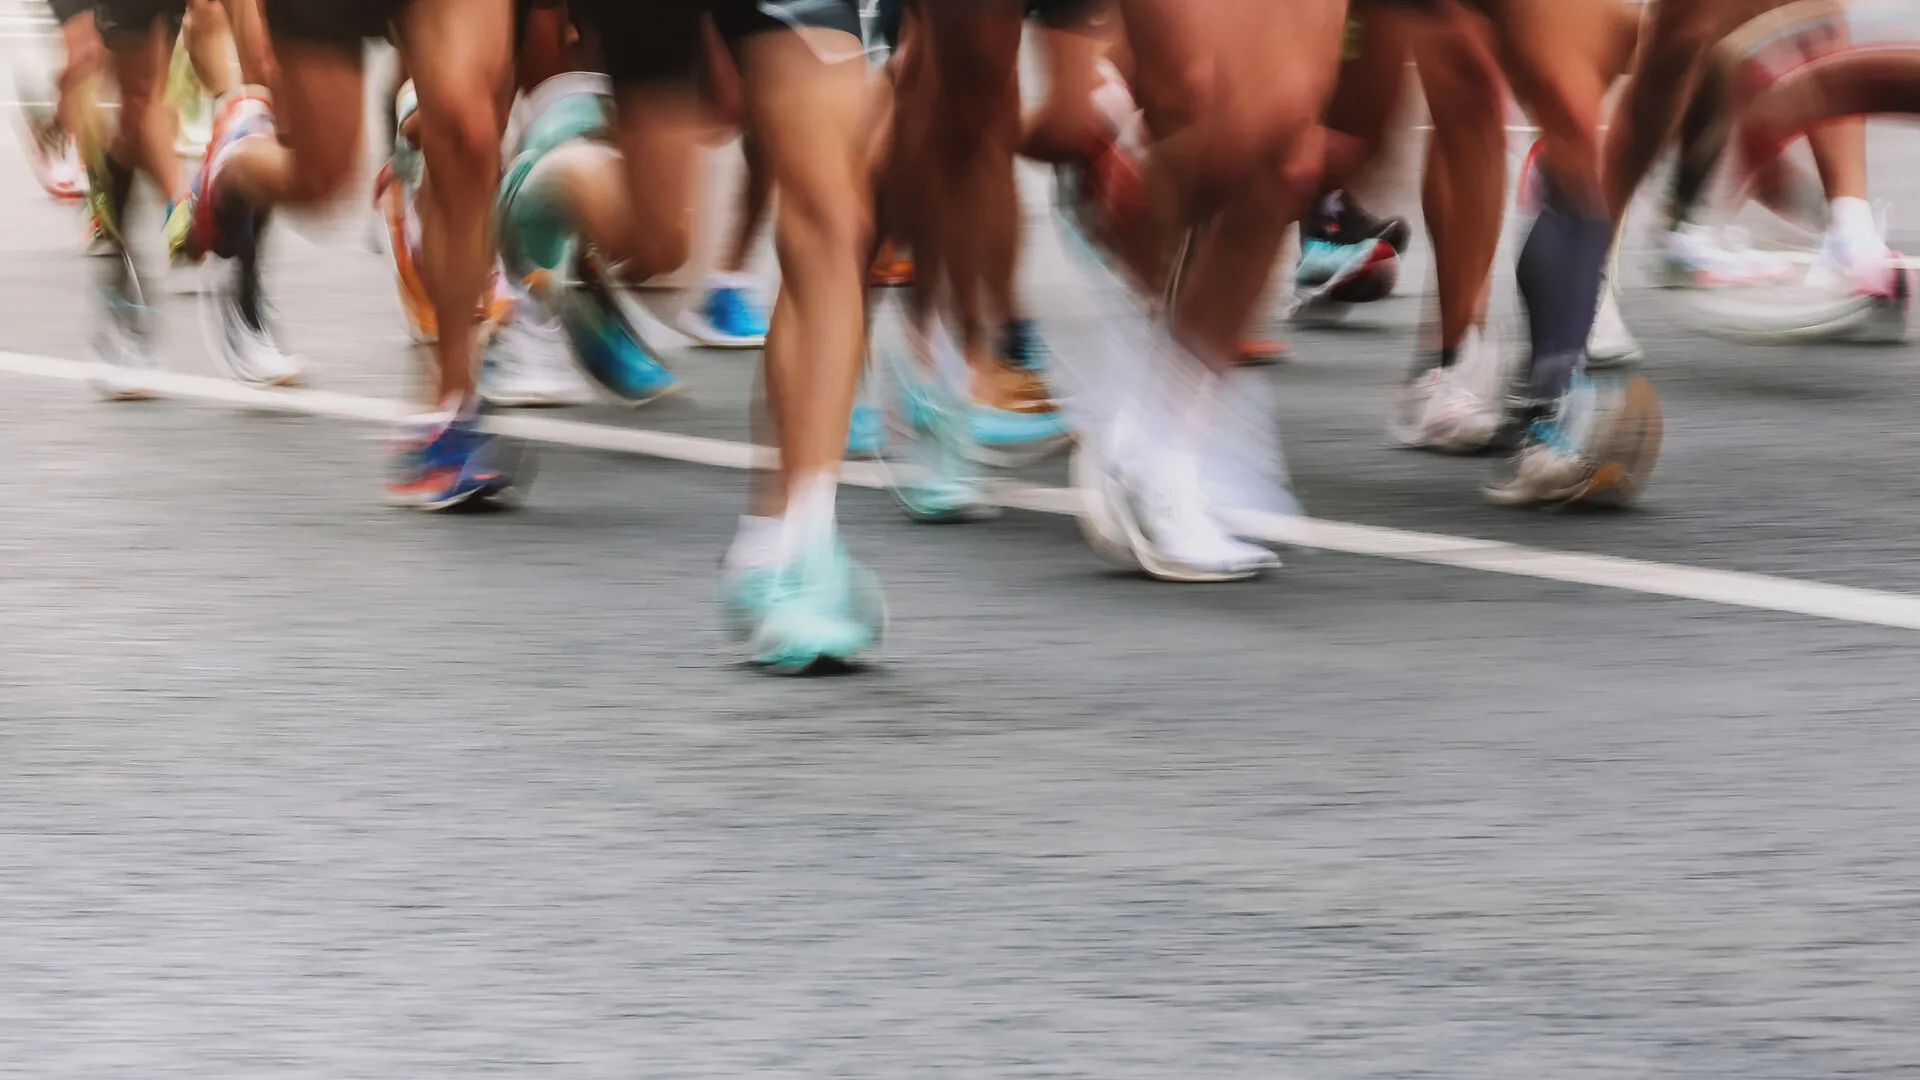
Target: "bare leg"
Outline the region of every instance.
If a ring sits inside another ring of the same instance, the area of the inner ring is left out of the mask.
[[[80,133],[94,121],[85,114],[95,108],[91,98],[107,56],[91,11],[84,11],[61,24],[60,30],[63,47],[63,62],[56,79],[56,114],[63,129],[70,133]]]
[[[865,324],[864,261],[869,251],[871,224],[867,203],[868,102],[865,66],[856,62],[825,63],[795,33],[775,32],[751,36],[741,46],[754,129],[765,135],[767,158],[781,196],[775,231],[783,281],[765,356],[768,396],[779,435],[782,485],[790,498],[804,485],[831,481],[837,475],[864,350]]]
[[[723,273],[738,274],[746,272],[755,242],[771,206],[773,191],[771,167],[760,139],[749,133],[742,138],[742,149],[745,160],[745,178],[740,199],[739,213],[734,223],[732,237],[718,265]]]
[[[191,0],[183,31],[186,47],[198,78],[209,94],[218,97],[231,91],[234,48],[226,13],[216,0]]]
[[[172,45],[157,22],[142,36],[131,35],[109,42],[113,72],[120,89],[120,119],[108,148],[114,160],[148,175],[170,203],[178,199],[182,191],[179,165],[174,149],[174,116],[164,105],[162,92]]]
[[[1423,208],[1433,244],[1441,322],[1440,345],[1443,357],[1459,346],[1483,312],[1505,208],[1506,138],[1501,106],[1504,100],[1501,76],[1485,41],[1486,27],[1483,21],[1454,8],[1446,19],[1428,21],[1415,38],[1414,52],[1434,120],[1423,184]]]

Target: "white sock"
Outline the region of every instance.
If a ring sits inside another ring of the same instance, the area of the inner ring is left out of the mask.
[[[779,566],[782,550],[781,543],[783,523],[781,518],[755,515],[741,515],[734,536],[724,558],[724,565],[732,569],[755,569]]]
[[[1876,252],[1884,246],[1871,206],[1865,199],[1854,197],[1842,197],[1831,200],[1829,237],[1838,241],[1842,252],[1850,255]]]
[[[760,283],[758,277],[750,273],[714,271],[706,274],[705,285],[708,291],[720,289],[736,289],[746,291],[755,291]]]
[[[790,485],[780,538],[781,560],[788,561],[797,558],[813,545],[831,539],[835,530],[835,500],[837,492],[837,477],[831,473],[820,473],[796,479]]]

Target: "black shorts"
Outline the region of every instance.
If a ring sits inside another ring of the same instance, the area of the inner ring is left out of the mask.
[[[1036,19],[1051,29],[1076,30],[1086,28],[1109,0],[1023,0],[1026,17]],[[897,48],[904,9],[909,0],[879,0],[876,27],[879,37],[891,48]]]
[[[392,25],[405,9],[406,0],[262,0],[269,35],[274,41],[337,47],[357,52],[363,40],[388,38]]]
[[[178,35],[185,13],[187,0],[98,0],[94,5],[96,25],[105,44],[110,48],[117,48],[145,40],[157,22],[162,24],[163,32],[170,38]]]
[[[581,24],[598,36],[607,74],[617,86],[692,81],[704,52],[701,19],[710,16],[722,39],[729,44],[756,33],[790,29],[824,29],[845,31],[858,43],[862,31],[857,0],[571,0],[570,9]]]
[[[1062,30],[1075,30],[1084,28],[1099,11],[1105,0],[1027,0],[1026,13],[1029,18],[1036,19],[1048,28]]]
[[[49,5],[57,25],[63,25],[71,19],[94,10],[95,6],[94,0],[49,0]]]

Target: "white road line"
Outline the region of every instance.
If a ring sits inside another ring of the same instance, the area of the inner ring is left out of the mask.
[[[1749,573],[1724,571],[1595,554],[1552,550],[1474,538],[1328,520],[1288,518],[1263,514],[1241,514],[1233,524],[1250,537],[1308,548],[1599,587],[1760,610],[1920,631],[1920,596]],[[740,442],[534,416],[512,415],[489,418],[488,427],[498,433],[534,441],[652,457],[728,469],[771,465],[772,451]],[[151,376],[153,389],[162,396],[308,415],[376,422],[398,419],[404,408],[397,401],[315,390],[261,390],[206,376],[160,373]],[[989,490],[992,501],[1007,507],[1054,514],[1073,514],[1080,503],[1078,491],[1003,481]],[[103,365],[46,356],[0,352],[0,372],[86,383],[109,372]],[[878,465],[857,462],[846,465],[843,482],[868,489],[885,487],[884,474]]]

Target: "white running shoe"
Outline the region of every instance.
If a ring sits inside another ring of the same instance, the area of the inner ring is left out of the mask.
[[[517,297],[513,318],[500,326],[489,344],[481,368],[479,390],[483,400],[497,407],[528,407],[581,405],[595,401],[595,394],[572,360],[566,336],[558,318],[550,315],[530,296]]]
[[[154,350],[153,311],[147,304],[136,267],[124,251],[115,250],[111,261],[103,260],[95,283],[103,308],[89,347],[94,361],[102,366],[101,374],[89,381],[98,396],[110,401],[143,400],[157,395],[149,376],[164,369]]]
[[[203,300],[204,327],[215,357],[230,377],[244,384],[260,387],[293,385],[301,381],[305,370],[302,360],[281,350],[266,323],[266,305],[257,299],[253,311],[249,313],[241,300],[240,277],[246,272],[239,260],[215,260],[210,269],[213,281]],[[230,266],[232,273],[222,273]]]
[[[1787,280],[1795,273],[1791,262],[1777,254],[1753,249],[1727,230],[1718,230],[1701,225],[1683,222],[1666,234],[1659,256],[1663,282],[1667,287],[1692,288],[1763,285]]]
[[[1417,373],[1396,391],[1393,416],[1389,424],[1389,439],[1394,445],[1443,453],[1478,453],[1490,444],[1500,428],[1510,372],[1506,357],[1497,337],[1482,327],[1473,327],[1463,341],[1452,366],[1436,366]]]
[[[1203,492],[1196,459],[1188,451],[1162,450],[1144,467],[1130,469],[1120,465],[1113,453],[1088,458],[1083,451],[1075,465],[1076,475],[1092,486],[1084,491],[1083,531],[1099,554],[1133,564],[1157,579],[1179,582],[1213,582],[1248,579],[1281,563],[1271,550],[1235,539],[1222,525]],[[1111,434],[1120,434],[1127,426],[1118,422]]]
[[[1589,365],[1604,368],[1636,363],[1644,359],[1644,351],[1623,320],[1620,313],[1617,288],[1610,276],[1602,282],[1599,303],[1588,343]]]

